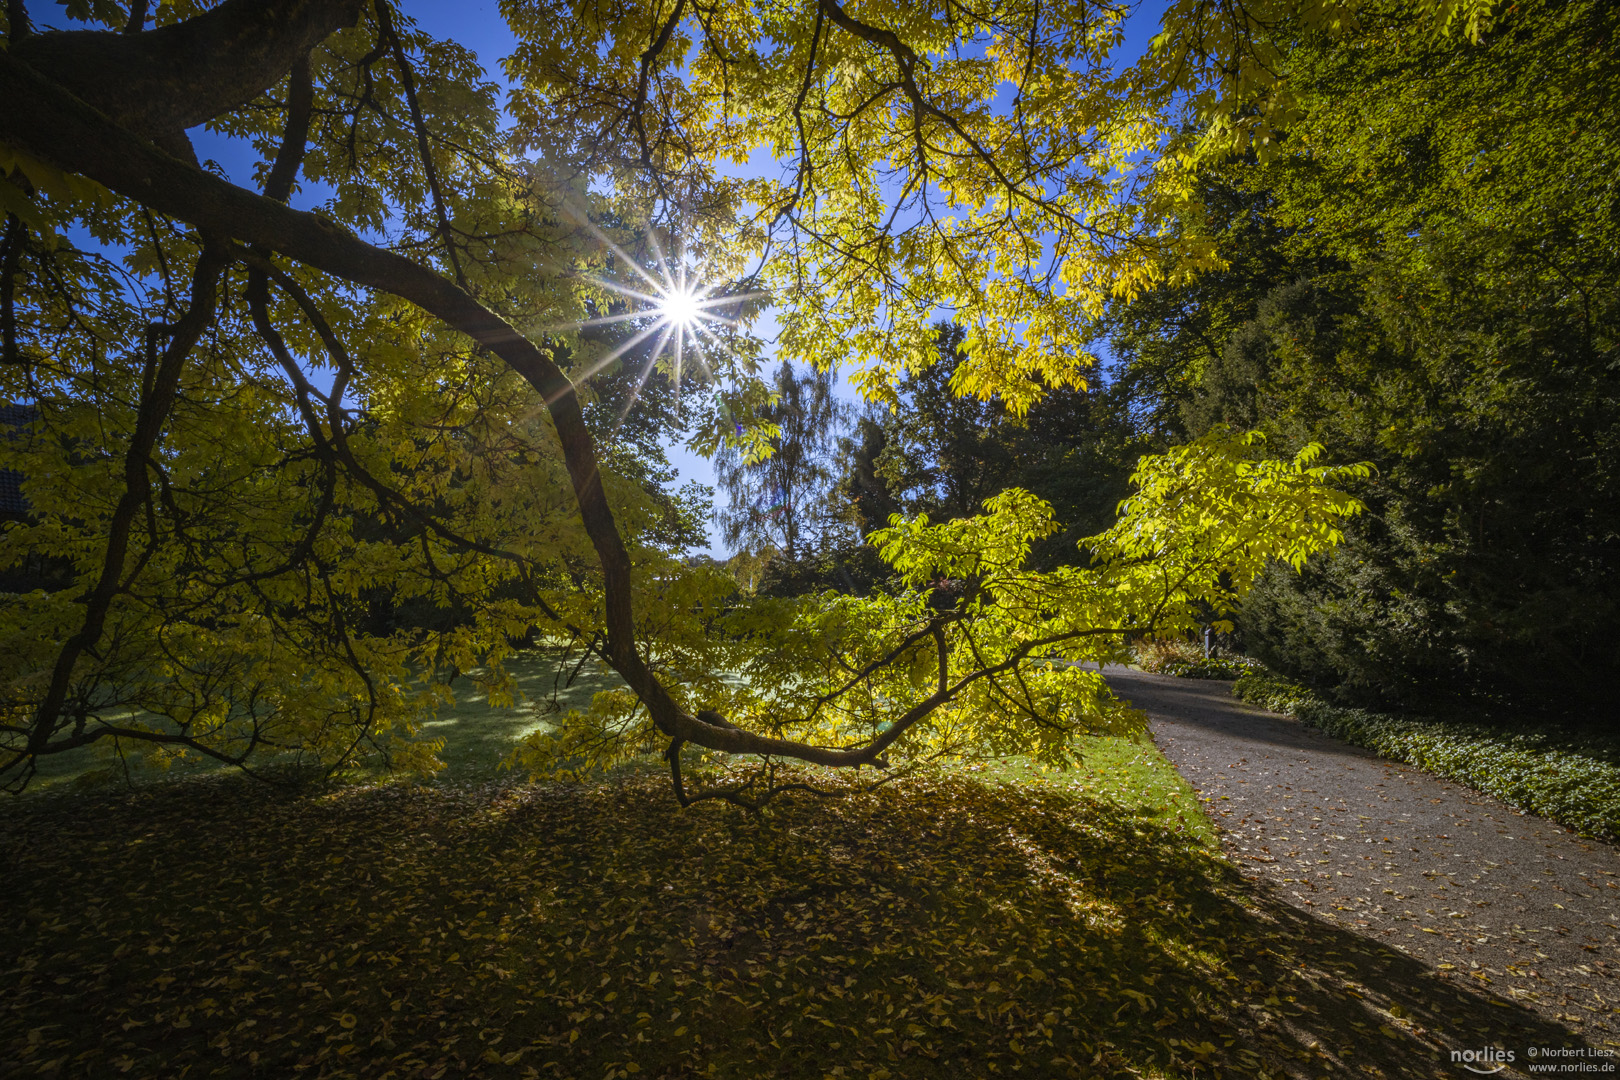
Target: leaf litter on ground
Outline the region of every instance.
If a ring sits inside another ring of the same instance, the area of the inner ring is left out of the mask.
[[[1084,769],[1044,773],[1019,758],[928,773],[843,798],[785,797],[756,815],[720,803],[678,809],[661,776],[628,774],[595,784],[371,785],[293,797],[219,779],[13,804],[0,832],[10,863],[0,898],[0,1060],[31,1076],[657,1077],[1164,1076],[1443,1075],[1433,1019],[1491,1006],[1430,984],[1412,961],[1253,896],[1218,851],[1193,794],[1150,744],[1098,739]]]

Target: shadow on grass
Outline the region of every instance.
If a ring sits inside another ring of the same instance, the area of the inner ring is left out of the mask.
[[[450,789],[397,785],[299,799],[218,782],[18,808],[0,827],[12,861],[0,894],[0,1061],[61,1076],[696,1077],[1267,1076],[1460,1076],[1450,1049],[1579,1046],[1580,1038],[1524,1009],[1445,983],[1418,961],[1261,894],[1199,844],[1114,804],[1039,786],[989,785],[949,775],[917,778],[847,799],[784,801],[753,817],[720,804],[680,811],[659,781]]]

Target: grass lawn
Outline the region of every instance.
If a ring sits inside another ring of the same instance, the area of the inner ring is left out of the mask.
[[[0,822],[0,1075],[188,1077],[846,1077],[1455,1075],[1434,1030],[1504,1040],[1529,1014],[1443,985],[1413,960],[1265,898],[1214,853],[1213,833],[1192,792],[1148,741],[1094,740],[1083,769],[1044,773],[1019,759],[941,770],[844,798],[784,797],[760,815],[713,803],[679,810],[660,774],[631,772],[597,784],[527,784],[491,768],[518,721],[466,711],[445,732],[471,783],[382,783],[288,796],[226,776],[14,801]]]
[[[522,737],[548,723],[551,717],[575,707],[585,708],[597,691],[624,685],[616,676],[587,663],[570,682],[577,656],[559,664],[556,651],[532,650],[511,656],[506,665],[519,697],[516,706],[492,707],[475,681],[463,676],[452,683],[456,704],[440,708],[434,718],[423,723],[423,737],[446,740],[440,756],[446,767],[437,777],[441,782],[466,783],[496,778],[501,772],[500,764]],[[114,758],[110,744],[39,759],[37,773],[29,788],[31,795],[68,787],[89,788],[208,776],[228,771],[228,767],[196,754],[179,762],[159,764],[148,758],[145,747],[135,746],[125,759]]]

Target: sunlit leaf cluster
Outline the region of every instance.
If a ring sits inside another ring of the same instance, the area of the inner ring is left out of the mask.
[[[1091,0],[1044,4],[1013,0],[966,8],[956,4],[651,2],[618,4],[507,0],[502,8],[522,41],[506,70],[523,83],[512,104],[521,139],[552,170],[605,173],[646,216],[681,230],[717,272],[747,273],[770,290],[782,313],[782,355],[823,366],[842,365],[867,397],[891,400],[896,378],[931,361],[932,323],[943,313],[965,329],[968,361],[957,372],[956,392],[1000,399],[1020,415],[1050,387],[1078,386],[1091,359],[1087,332],[1107,302],[1219,264],[1210,238],[1185,225],[1198,167],[1252,145],[1264,154],[1298,113],[1284,60],[1288,38],[1314,34],[1341,41],[1360,29],[1357,2],[1172,3],[1147,54],[1132,64],[1121,56],[1127,5]],[[1422,33],[1479,36],[1492,25],[1493,3],[1448,1],[1424,5],[1413,15]],[[1181,228],[1164,228],[1173,212],[1181,212]]]

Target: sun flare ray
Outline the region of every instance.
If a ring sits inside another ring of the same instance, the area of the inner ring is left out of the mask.
[[[611,352],[594,363],[585,371],[577,377],[576,381],[590,378],[610,365],[621,356],[648,338],[668,328],[660,323],[655,323],[621,344]]]

